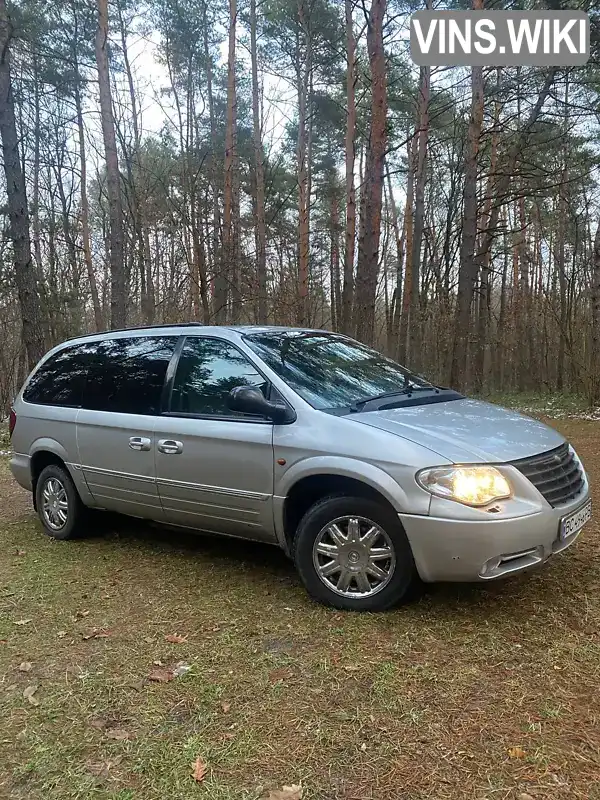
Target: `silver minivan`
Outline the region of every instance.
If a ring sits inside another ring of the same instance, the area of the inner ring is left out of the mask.
[[[63,540],[85,533],[88,509],[107,509],[172,525],[277,544],[292,557],[307,591],[317,600],[344,609],[383,610],[407,598],[414,583],[421,581],[489,581],[538,566],[573,543],[592,512],[587,479],[578,456],[560,434],[538,421],[435,385],[393,361],[343,335],[317,330],[268,327],[207,327],[190,323],[115,331],[73,339],[51,350],[33,371],[15,401],[10,423],[14,453],[10,464],[16,480],[31,493],[46,533]]]

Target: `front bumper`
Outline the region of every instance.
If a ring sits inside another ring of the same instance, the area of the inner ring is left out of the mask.
[[[403,514],[399,515],[410,543],[419,575],[425,582],[448,581],[482,581],[496,579],[543,564],[554,554],[564,550],[578,538],[579,531],[563,541],[559,540],[560,519],[585,505],[589,499],[587,481],[584,490],[572,502],[555,509],[543,501],[536,512],[513,517],[494,518],[487,515],[464,514],[472,518],[455,518],[456,502],[450,508],[453,517],[440,515],[422,516]],[[437,509],[450,501],[442,501]]]

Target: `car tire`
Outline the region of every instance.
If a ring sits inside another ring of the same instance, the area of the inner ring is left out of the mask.
[[[81,535],[86,525],[87,510],[81,500],[71,477],[66,469],[56,464],[51,464],[43,469],[36,483],[36,508],[46,534],[56,539],[63,540],[71,539]]]
[[[339,609],[361,611],[383,611],[410,599],[418,579],[410,545],[396,512],[384,503],[368,498],[336,495],[326,497],[313,505],[300,521],[294,541],[293,553],[296,567],[308,593],[319,602]]]

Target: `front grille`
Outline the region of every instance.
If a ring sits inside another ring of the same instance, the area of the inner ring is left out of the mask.
[[[553,508],[564,504],[575,498],[583,490],[584,484],[583,472],[569,445],[565,443],[556,449],[534,456],[511,462],[540,492]]]

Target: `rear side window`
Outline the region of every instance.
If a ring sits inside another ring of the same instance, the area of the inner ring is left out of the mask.
[[[162,391],[169,362],[173,354],[177,337],[138,337],[105,340],[99,343],[98,351],[89,368],[82,406],[87,409],[135,414],[156,415],[160,413]]]
[[[189,337],[180,355],[174,382],[170,408],[171,412],[207,416],[225,416],[230,417],[245,416],[229,410],[226,397],[232,388],[244,385],[257,387],[266,394],[268,389],[268,382],[256,369],[244,354],[228,342],[219,339]]]
[[[26,402],[47,405],[71,407],[81,407],[86,377],[87,369],[91,356],[98,346],[94,342],[66,347],[48,359],[35,373],[24,389],[23,398]]]

